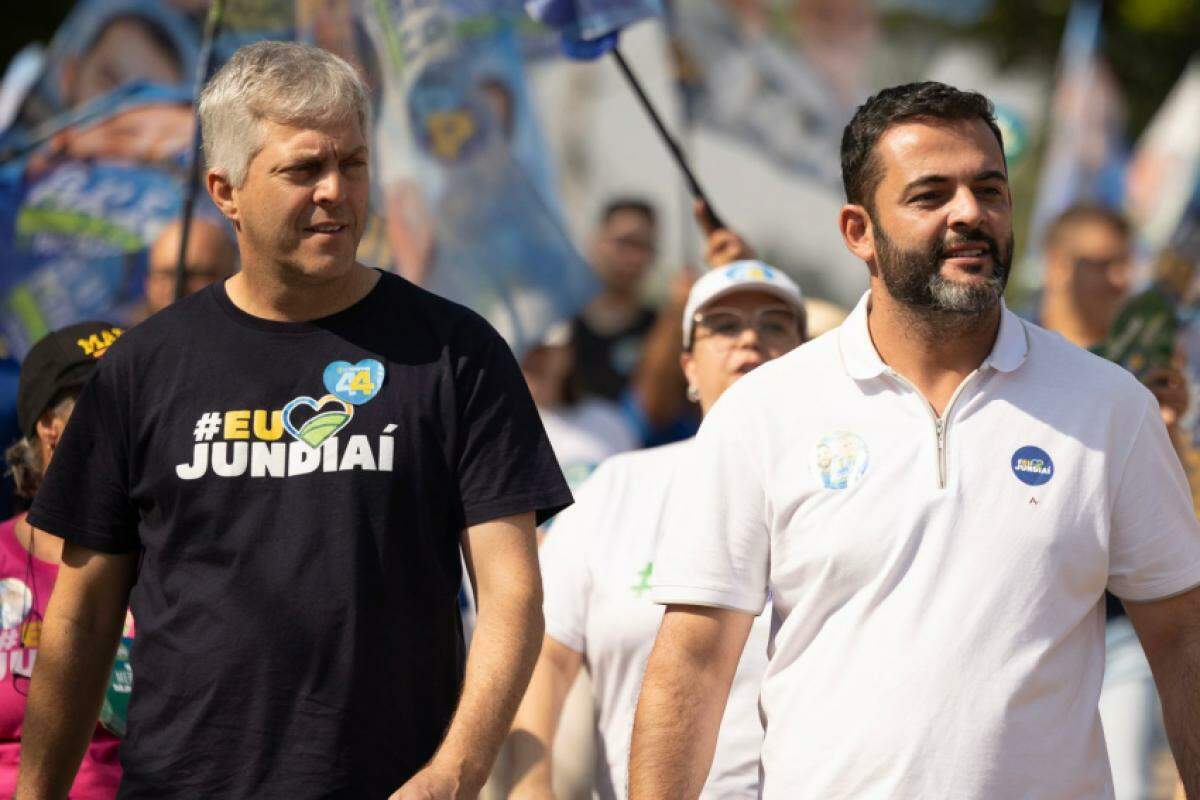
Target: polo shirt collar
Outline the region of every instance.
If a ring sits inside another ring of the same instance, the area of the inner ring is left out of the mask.
[[[838,330],[839,346],[844,366],[850,377],[856,380],[868,380],[884,373],[890,368],[882,361],[871,340],[867,322],[870,292],[867,291]],[[1027,357],[1029,345],[1026,331],[1022,322],[1002,301],[999,331],[993,348],[980,367],[990,367],[1001,372],[1011,372],[1017,369]]]

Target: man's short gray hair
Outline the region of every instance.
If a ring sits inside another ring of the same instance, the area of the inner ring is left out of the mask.
[[[263,146],[261,124],[265,120],[280,124],[319,127],[341,124],[356,120],[365,138],[370,129],[370,101],[366,87],[352,66],[337,56],[317,47],[293,42],[261,41],[240,48],[210,80],[201,93],[199,107],[204,155],[209,169],[224,173],[233,186],[242,187],[250,161]]]

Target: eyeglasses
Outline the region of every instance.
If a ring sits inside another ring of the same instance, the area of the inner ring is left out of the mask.
[[[693,318],[697,332],[695,339],[706,338],[712,338],[719,344],[728,347],[749,327],[753,328],[762,344],[769,346],[790,346],[798,343],[800,336],[800,316],[794,311],[785,307],[769,307],[746,312],[733,308],[716,308],[696,313]]]

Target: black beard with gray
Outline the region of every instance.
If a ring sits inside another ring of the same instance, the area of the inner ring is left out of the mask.
[[[898,249],[887,236],[879,224],[874,222],[877,259],[881,277],[890,295],[930,327],[939,329],[971,327],[977,318],[997,306],[1003,295],[1010,271],[1013,246],[1011,233],[1002,250],[995,239],[978,229],[955,235],[951,241],[938,243],[930,252]],[[941,262],[948,254],[948,248],[967,242],[984,242],[993,263],[993,271],[984,282],[964,285],[942,276],[940,272]]]

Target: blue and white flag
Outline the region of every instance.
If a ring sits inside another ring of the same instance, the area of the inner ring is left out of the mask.
[[[661,0],[528,0],[525,4],[527,12],[536,20],[575,39],[587,41],[599,40],[617,33],[622,29],[645,19],[663,15]]]
[[[377,168],[380,201],[394,264],[408,279],[479,312],[501,332],[518,355],[539,342],[551,325],[576,313],[595,293],[595,277],[567,236],[546,151],[529,96],[512,16],[481,8],[479,2],[380,2],[367,21],[378,51],[386,54],[377,140],[384,143]]]

